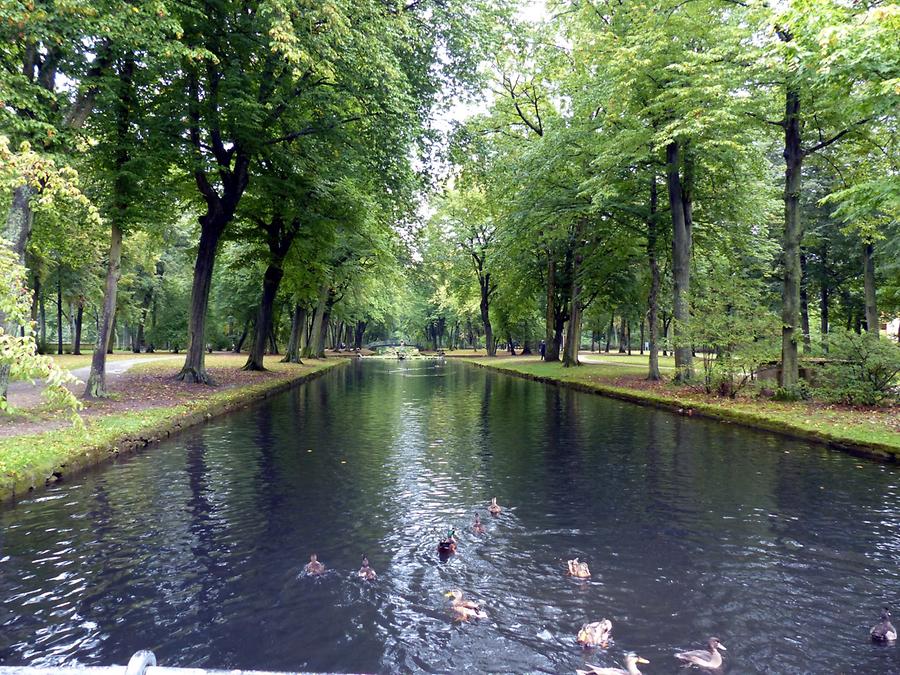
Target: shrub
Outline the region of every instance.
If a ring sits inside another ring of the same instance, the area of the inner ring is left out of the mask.
[[[816,396],[828,401],[865,405],[877,405],[898,400],[898,378],[900,374],[900,347],[889,340],[870,333],[836,332],[829,335],[829,355],[834,359],[822,367],[820,374],[820,385],[816,390]]]
[[[778,386],[772,394],[772,400],[791,402],[802,400],[808,400],[812,398],[812,392],[808,383],[801,379],[797,384],[787,387]]]

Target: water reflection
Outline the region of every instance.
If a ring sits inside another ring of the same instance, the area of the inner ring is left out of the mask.
[[[462,364],[362,363],[337,371],[262,406],[207,425],[162,446],[39,494],[0,515],[0,662],[7,664],[121,664],[138,648],[153,648],[166,665],[347,671],[506,672],[570,672],[586,660],[611,666],[632,648],[651,660],[644,672],[676,672],[675,650],[700,647],[714,633],[729,646],[725,668],[731,672],[899,672],[897,650],[870,646],[865,637],[882,603],[896,603],[900,591],[897,469],[757,433],[492,374]],[[584,654],[574,641],[579,626],[611,617],[615,642],[607,652]],[[454,624],[444,592],[453,587],[482,602],[490,618],[477,624]],[[459,530],[459,553],[439,562],[436,543],[450,525]],[[594,576],[584,582],[564,577],[565,559],[577,556],[589,562]],[[319,579],[299,575],[311,552],[331,570]],[[364,554],[380,576],[373,584],[360,581],[355,573]],[[486,504],[494,494],[506,508],[500,518],[487,517]],[[481,512],[488,533],[477,537],[469,528],[476,510]]]

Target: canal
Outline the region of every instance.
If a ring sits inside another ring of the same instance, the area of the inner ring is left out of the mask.
[[[724,671],[736,673],[900,672],[898,649],[870,644],[867,633],[885,602],[900,605],[898,469],[784,438],[520,380],[457,363],[383,362],[354,363],[261,405],[212,422],[160,445],[38,493],[0,514],[0,665],[123,664],[136,649],[152,648],[163,665],[353,672],[572,672],[586,662],[614,666],[631,650],[650,660],[644,673],[678,673],[674,651],[699,648],[714,634],[728,647]],[[444,592],[456,588],[481,601],[489,619],[471,623],[454,623]],[[614,642],[605,651],[583,652],[574,639],[581,624],[611,618]],[[459,530],[459,551],[445,563],[439,560],[435,544],[451,525]],[[594,576],[585,581],[565,577],[565,561],[576,556],[589,563]],[[317,579],[300,574],[312,552],[330,571]],[[368,584],[355,576],[365,554],[379,577]],[[486,506],[494,495],[505,509],[497,519],[487,515]],[[488,530],[477,537],[469,527],[477,510]]]

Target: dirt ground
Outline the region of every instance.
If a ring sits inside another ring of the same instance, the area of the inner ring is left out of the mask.
[[[156,359],[152,362],[137,364],[125,372],[107,375],[107,385],[112,397],[98,400],[82,400],[84,407],[80,412],[84,419],[102,415],[139,411],[157,407],[174,405],[189,400],[203,399],[221,391],[270,380],[287,379],[297,372],[294,365],[278,363],[280,357],[267,357],[266,365],[272,369],[264,372],[246,372],[239,369],[247,359],[245,354],[217,353],[208,357],[207,369],[216,386],[186,383],[174,379],[181,366],[180,359]],[[35,384],[19,391],[9,399],[15,409],[13,414],[0,414],[0,438],[45,431],[66,426],[72,423],[57,411],[47,410],[41,396],[41,385]],[[80,384],[72,390],[80,396],[85,385]]]

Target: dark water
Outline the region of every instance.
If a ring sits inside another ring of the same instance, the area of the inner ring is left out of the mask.
[[[644,673],[678,673],[674,650],[699,647],[712,634],[726,643],[728,673],[900,673],[900,652],[868,643],[867,633],[884,601],[900,606],[897,469],[763,434],[501,376],[459,364],[380,363],[345,367],[270,403],[212,423],[147,452],[41,493],[0,514],[0,664],[122,664],[135,649],[152,648],[164,665],[345,671],[512,672],[570,672],[585,661],[613,666],[630,649],[651,660]],[[436,558],[437,533],[451,523],[464,530],[476,509],[485,514],[489,533],[480,538],[462,531],[459,554],[444,564]],[[457,587],[484,603],[490,620],[471,624],[453,624],[442,592]],[[612,618],[615,642],[608,651],[584,654],[573,639],[582,622]],[[589,562],[595,576],[584,583],[563,576],[564,560],[577,555]],[[312,551],[333,571],[319,580],[297,576]],[[366,585],[353,575],[365,553],[380,577]],[[493,494],[508,508],[499,519],[487,518],[484,508]]]

